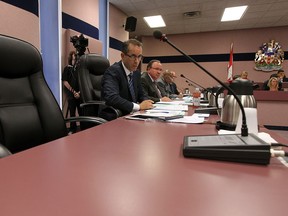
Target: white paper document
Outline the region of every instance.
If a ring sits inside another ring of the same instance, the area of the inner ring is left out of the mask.
[[[188,105],[180,104],[164,103],[155,103],[154,106],[155,107],[151,110],[161,110],[176,111],[188,111]]]
[[[204,122],[204,118],[202,117],[195,116],[191,115],[193,116],[183,116],[183,118],[174,119],[172,120],[168,120],[167,122],[181,123],[192,124],[197,124],[202,123]]]

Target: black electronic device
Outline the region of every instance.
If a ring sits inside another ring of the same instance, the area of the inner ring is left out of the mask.
[[[75,36],[70,37],[70,42],[72,42],[74,47],[76,48],[77,54],[80,58],[80,56],[84,55],[84,54],[86,50],[87,45],[88,47],[88,38],[85,38],[83,34],[78,35],[80,36],[75,35]]]
[[[216,107],[200,107],[196,109],[195,109],[194,113],[200,113],[209,114],[213,114],[218,115],[218,108]]]
[[[227,135],[212,135],[213,138],[221,137],[221,139],[216,142],[216,139],[210,139],[211,136],[197,136],[200,147],[201,146],[208,142],[213,146],[217,146],[217,145],[221,147],[217,152],[215,148],[211,149],[209,148],[205,148],[201,151],[202,157],[200,158],[212,159],[216,159],[228,161],[235,161],[236,154],[240,154],[244,157],[238,162],[242,162],[244,160],[248,163],[255,163],[255,160],[251,160],[247,158],[247,160],[243,159],[248,155],[240,152],[246,152],[250,150],[254,150],[254,145],[257,143],[253,143],[255,135],[251,134],[248,134],[248,130],[246,120],[246,115],[242,103],[233,90],[199,64],[191,57],[178,48],[172,43],[168,40],[167,36],[160,31],[156,30],[153,34],[155,38],[167,43],[175,49],[186,57],[189,61],[193,63],[215,80],[222,86],[232,94],[239,105],[242,116],[242,120],[241,133],[240,138],[237,134]],[[248,142],[245,149],[239,148],[239,146],[243,146],[243,144],[235,145],[227,149],[223,143],[228,143],[231,141],[231,137],[234,137],[234,139],[238,139],[242,138],[252,140],[252,142]],[[267,161],[267,154],[257,154],[262,160]],[[185,144],[183,148],[183,153],[186,157],[190,156],[191,157],[195,157],[194,153],[189,155],[185,153]],[[267,143],[266,143],[260,139],[256,141],[263,144],[263,146],[267,146]],[[270,151],[266,150],[265,149],[265,153],[269,152],[269,158],[270,156]],[[189,136],[193,139],[194,136]],[[213,154],[210,154],[212,150]],[[220,157],[216,157],[217,154]],[[264,164],[263,162],[258,164]]]
[[[196,136],[185,136],[183,143],[183,155],[186,157],[190,157],[197,158],[218,160],[234,162],[249,163],[265,165],[269,164],[271,156],[270,149],[271,148],[270,144],[264,142],[254,134],[249,134],[249,136],[242,136],[239,134],[233,134],[229,135],[218,135]]]
[[[136,30],[137,18],[136,18],[132,16],[128,17],[127,17],[125,26],[125,30],[129,32],[134,32]]]

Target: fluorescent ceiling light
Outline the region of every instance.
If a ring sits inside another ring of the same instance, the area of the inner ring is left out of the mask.
[[[145,22],[147,23],[150,28],[152,28],[165,27],[166,25],[161,15],[158,15],[154,16],[144,17]]]
[[[244,6],[234,7],[225,8],[221,21],[223,22],[226,21],[232,21],[241,19],[242,15],[243,15],[247,8],[247,5]]]

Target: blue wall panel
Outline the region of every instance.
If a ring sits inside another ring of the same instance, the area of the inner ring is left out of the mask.
[[[61,81],[60,58],[61,60],[60,53],[60,42],[61,40],[59,32],[59,9],[58,0],[51,0],[47,1],[42,0],[44,1],[40,1],[40,39],[41,51],[43,60],[45,79],[46,77],[47,82],[60,106],[61,104],[62,93],[60,87],[62,86]]]

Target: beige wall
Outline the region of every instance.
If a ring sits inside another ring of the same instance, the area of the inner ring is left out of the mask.
[[[123,26],[124,25],[126,21],[127,15],[115,7],[111,4],[110,3],[109,10],[109,21],[110,19],[109,26],[109,36],[116,39],[120,41],[124,41],[128,39],[129,37],[129,33],[126,31],[125,30]],[[113,49],[109,48],[109,52],[108,57],[110,61],[110,65],[111,64],[120,60],[120,53],[122,53],[118,50]]]
[[[40,49],[40,44],[39,23],[39,17],[27,11],[23,10],[22,9],[6,3],[2,1],[0,1],[0,33],[19,38],[25,41],[29,42],[39,49]]]
[[[76,0],[62,0],[62,11],[73,16],[78,18],[79,19],[96,27],[99,27],[99,0],[86,0],[82,1]]]

